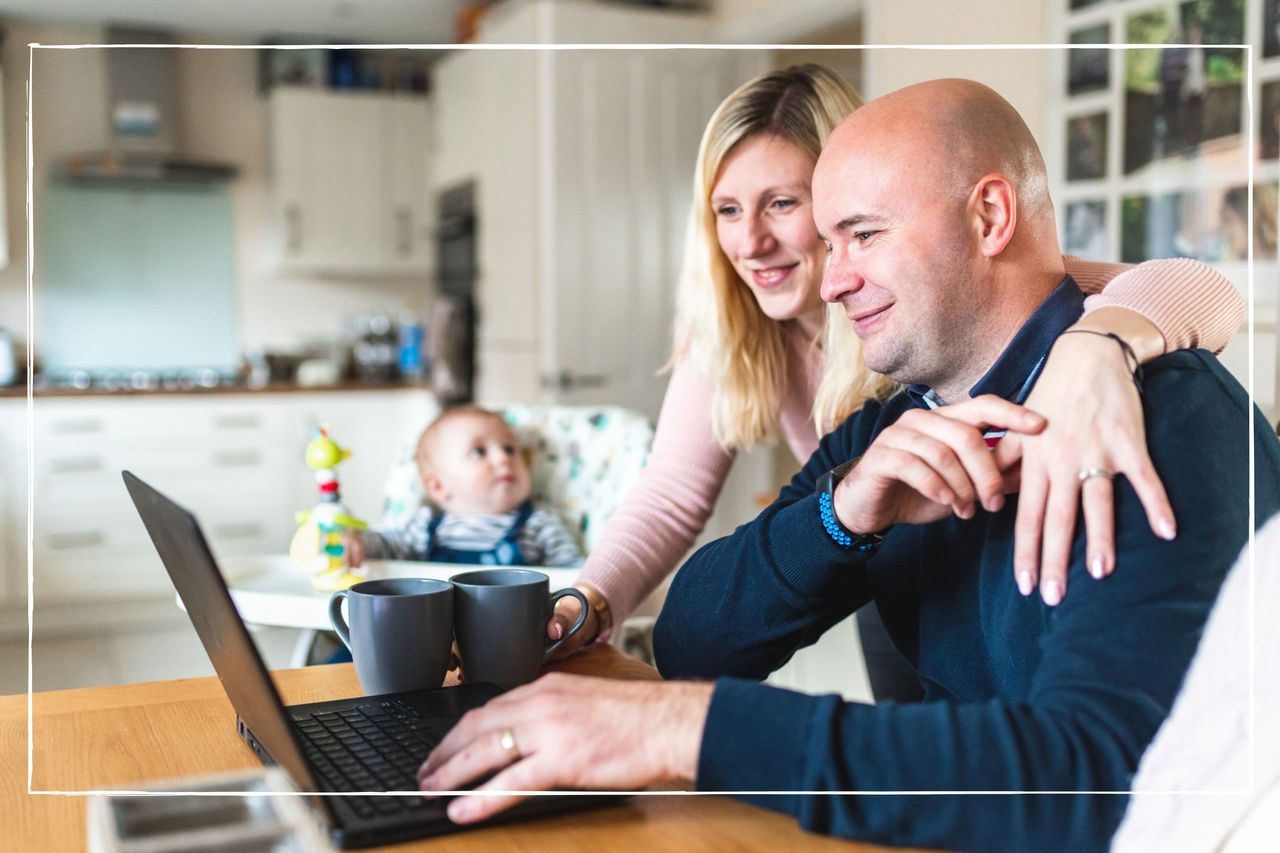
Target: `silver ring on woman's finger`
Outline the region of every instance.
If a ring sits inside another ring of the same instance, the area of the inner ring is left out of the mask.
[[[1105,469],[1094,467],[1079,470],[1078,479],[1081,483],[1093,477],[1101,477],[1109,480],[1113,480],[1115,476],[1114,472],[1109,471]]]
[[[512,763],[518,762],[523,756],[516,741],[513,729],[509,727],[503,729],[500,735],[500,745],[507,753]]]

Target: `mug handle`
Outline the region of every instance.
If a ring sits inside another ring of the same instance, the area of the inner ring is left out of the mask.
[[[588,617],[590,606],[582,592],[574,588],[567,588],[552,593],[550,599],[553,611],[556,601],[565,596],[574,596],[582,606],[580,614],[574,625],[569,628],[562,637],[552,643],[544,652],[543,660],[545,664],[554,652],[568,639],[581,629]]]
[[[333,593],[329,601],[328,610],[330,622],[335,632],[348,650],[351,650],[349,628],[341,613],[341,601],[347,598],[349,590],[340,590]]]

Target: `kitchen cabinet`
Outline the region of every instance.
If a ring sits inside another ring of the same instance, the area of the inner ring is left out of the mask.
[[[115,397],[98,396],[38,398],[34,401],[33,577],[35,598],[41,610],[91,601],[123,601],[172,597],[172,587],[122,483],[120,470],[129,469],[197,514],[217,557],[285,552],[295,527],[294,514],[318,501],[313,474],[303,463],[304,448],[316,423],[329,423],[332,436],[354,453],[339,469],[344,499],[356,514],[376,521],[381,505],[382,486],[397,449],[424,425],[436,407],[427,393],[419,388],[341,392],[198,394]],[[0,400],[0,446],[5,451],[0,473],[0,593],[12,604],[25,598],[26,463],[25,400]]]
[[[763,53],[734,51],[550,50],[519,49],[500,51],[456,51],[439,62],[435,71],[436,133],[432,171],[438,192],[466,181],[475,181],[477,222],[478,398],[487,403],[513,400],[627,405],[655,417],[666,381],[655,374],[669,356],[675,285],[683,249],[695,156],[704,124],[721,99],[760,68]],[[478,40],[493,43],[638,41],[655,43],[698,41],[708,26],[706,16],[594,4],[538,1],[497,7]]]
[[[422,95],[358,91],[351,92],[281,86],[274,88],[269,96],[271,186],[276,249],[281,266],[289,271],[347,274],[424,274],[429,270],[433,253],[429,196],[431,106]]]

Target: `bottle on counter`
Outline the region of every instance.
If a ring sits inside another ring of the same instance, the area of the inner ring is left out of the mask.
[[[399,346],[398,353],[398,368],[400,376],[407,380],[417,381],[423,377],[425,369],[425,337],[424,328],[416,313],[409,310],[402,310],[397,317],[397,325]]]
[[[265,349],[260,346],[254,346],[246,349],[244,353],[244,381],[248,388],[259,389],[269,384],[271,378],[270,373],[270,367],[266,357]]]

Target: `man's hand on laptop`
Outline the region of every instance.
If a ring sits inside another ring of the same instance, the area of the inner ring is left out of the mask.
[[[950,514],[966,519],[973,517],[977,503],[990,512],[1000,511],[1004,504],[1004,495],[1017,490],[1019,467],[1016,463],[1002,470],[983,437],[989,427],[1034,435],[1045,427],[1045,418],[1029,410],[989,394],[934,410],[913,409],[881,433],[836,488],[834,505],[838,519],[847,529],[860,534],[881,530],[895,523],[922,524],[938,521]]]
[[[714,686],[710,683],[625,681],[552,673],[494,699],[485,706],[467,713],[428,757],[418,772],[419,787],[428,792],[460,791],[491,772],[496,774],[475,791],[600,790],[632,790],[676,780],[692,780],[696,774],[701,735]],[[509,808],[526,797],[512,794],[458,797],[448,807],[449,818],[457,823],[473,823]]]

